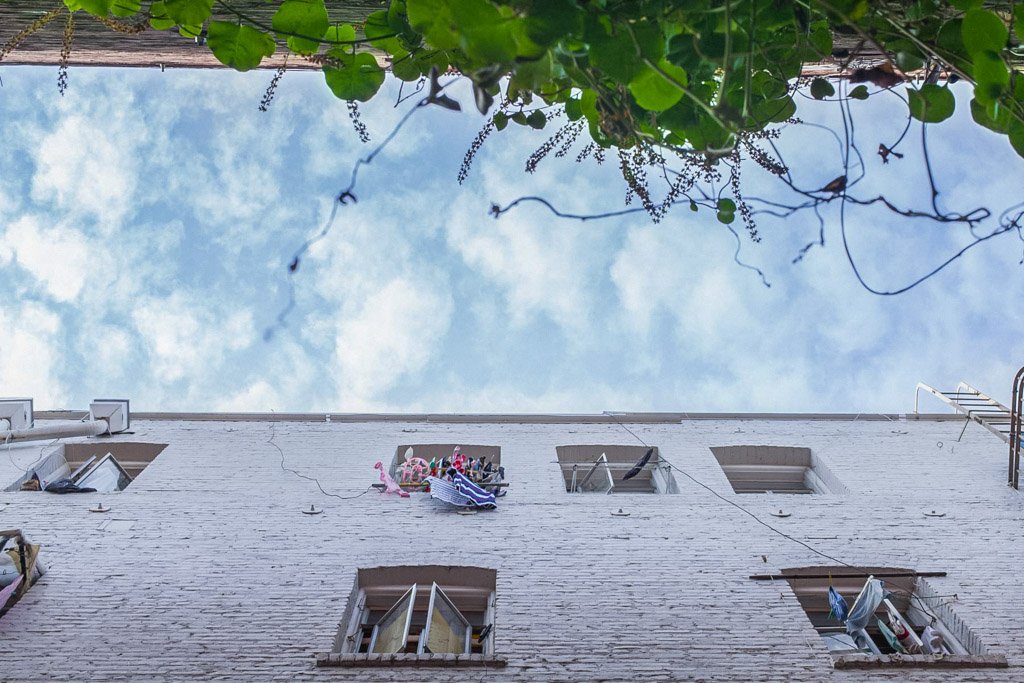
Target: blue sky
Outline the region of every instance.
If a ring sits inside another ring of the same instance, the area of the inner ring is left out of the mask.
[[[57,94],[55,68],[5,67],[0,73],[0,292],[0,394],[34,396],[39,408],[82,407],[94,396],[125,396],[140,410],[596,412],[603,410],[764,411],[910,411],[916,381],[952,386],[961,378],[1007,400],[1012,373],[1024,360],[1019,302],[1024,291],[1020,241],[1012,233],[982,245],[937,277],[899,298],[872,296],[857,284],[842,251],[835,212],[826,211],[826,243],[794,266],[791,259],[818,231],[812,215],[760,221],[762,243],[743,242],[742,258],[762,269],[773,286],[733,262],[734,237],[709,214],[680,207],[656,226],[641,214],[589,223],[558,220],[537,206],[524,206],[495,221],[487,208],[525,194],[543,194],[567,211],[620,209],[625,188],[615,166],[548,158],[532,176],[523,172],[525,160],[547,135],[513,127],[488,139],[464,187],[455,182],[461,158],[482,123],[465,90],[453,90],[468,111],[421,110],[375,163],[361,170],[357,204],[342,208],[332,232],[306,255],[295,278],[297,305],[286,326],[266,342],[263,335],[287,300],[286,267],[297,245],[320,228],[357,155],[367,151],[352,129],[345,104],[334,99],[316,73],[287,73],[268,114],[256,110],[271,73],[72,69],[68,94]],[[1003,139],[971,126],[965,107],[929,134],[947,208],[1006,207],[1019,197],[1024,166]],[[898,287],[924,273],[966,242],[963,232],[868,209],[848,214],[849,243],[869,282],[880,288]],[[872,150],[899,135],[902,104],[890,96],[858,104],[856,129],[871,174],[857,193],[881,192],[908,204],[927,205],[927,189],[919,181],[919,128],[912,129],[904,160],[884,166]],[[779,143],[800,183],[817,188],[841,173],[834,139],[822,130],[786,130]],[[375,144],[405,111],[393,106],[398,84],[388,82],[385,95],[361,108]],[[804,100],[799,117],[837,125],[837,107]],[[747,193],[779,197],[778,186],[750,169]]]

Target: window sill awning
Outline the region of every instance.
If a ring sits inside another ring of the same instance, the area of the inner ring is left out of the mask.
[[[333,668],[379,667],[384,668],[401,667],[502,668],[507,667],[507,660],[493,655],[475,654],[427,654],[404,653],[389,654],[343,653],[333,652],[329,653],[317,653],[315,665],[319,668]]]
[[[1008,668],[1008,662],[1004,655],[906,655],[900,654],[882,655],[846,654],[844,655],[833,655],[833,665],[835,669],[882,669],[907,668],[952,669],[981,668]]]

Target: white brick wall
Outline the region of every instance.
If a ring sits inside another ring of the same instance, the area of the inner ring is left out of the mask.
[[[66,495],[0,492],[0,528],[19,527],[43,546],[49,573],[0,622],[0,680],[468,681],[473,680],[672,681],[676,680],[797,681],[1024,680],[1024,601],[1018,583],[1024,555],[1022,494],[1005,487],[1006,446],[974,424],[957,444],[961,421],[861,420],[720,420],[629,426],[666,459],[776,526],[847,562],[950,572],[927,582],[939,593],[960,594],[954,608],[992,653],[1006,654],[1010,670],[833,672],[830,659],[786,584],[750,581],[748,575],[829,562],[774,534],[676,472],[680,495],[571,496],[565,492],[553,448],[568,443],[636,443],[615,424],[489,424],[281,422],[274,429],[288,466],[319,479],[327,490],[351,497],[378,480],[373,462],[388,462],[398,443],[461,442],[499,445],[512,487],[496,512],[454,516],[422,494],[403,500],[372,492],[350,501],[325,498],[312,483],[281,471],[268,421],[133,421],[133,434],[114,438],[171,444],[128,490],[114,494]],[[313,654],[330,649],[358,567],[448,562],[452,559],[498,569],[495,651],[509,661],[505,670],[316,669]],[[809,447],[850,491],[849,495],[788,497],[734,494],[708,447],[735,443]],[[0,449],[0,486],[14,480],[40,452],[40,444]],[[129,531],[100,531],[103,519],[136,520]],[[114,509],[105,516],[86,511],[99,500]],[[783,520],[766,515],[779,505],[794,514]],[[299,513],[313,503],[327,510],[318,517]],[[932,508],[947,513],[942,519],[923,516]],[[620,506],[632,516],[611,517]]]

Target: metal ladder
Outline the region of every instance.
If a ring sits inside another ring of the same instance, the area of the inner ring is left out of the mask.
[[[955,391],[940,391],[924,383],[918,383],[915,393],[915,414],[918,414],[920,390],[926,391],[945,403],[967,418],[964,428],[972,421],[980,425],[997,436],[1010,447],[1008,485],[1018,489],[1018,480],[1021,432],[1020,407],[1024,392],[1020,385],[1024,379],[1024,368],[1022,368],[1014,382],[1013,397],[1014,411],[964,382],[959,383]]]
[[[960,382],[955,391],[940,391],[924,383],[918,383],[915,395],[915,414],[917,414],[920,391],[925,390],[951,407],[959,413],[987,429],[1006,443],[1010,443],[1012,417],[1010,409],[964,382]]]

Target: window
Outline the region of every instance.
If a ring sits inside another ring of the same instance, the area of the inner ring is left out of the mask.
[[[51,490],[62,488],[69,492],[73,487],[94,489],[103,493],[123,490],[166,448],[166,444],[137,443],[119,442],[113,443],[89,441],[88,442],[63,444],[56,447],[28,471],[8,487],[5,491],[40,491],[52,484]]]
[[[0,616],[6,613],[25,593],[45,571],[38,559],[40,546],[30,543],[19,530],[0,531]]]
[[[567,493],[679,493],[669,465],[661,460],[657,447],[613,445],[568,445],[555,448]],[[626,474],[644,459],[649,450],[651,454],[639,473],[629,479],[622,479]]]
[[[503,666],[505,661],[494,656],[494,633],[496,570],[486,568],[427,565],[358,569],[356,583],[337,636],[333,652],[318,656],[318,666],[355,666],[387,662],[393,665],[429,665],[441,661],[468,666]]]
[[[449,444],[413,444],[398,446],[390,467],[390,473],[393,479],[406,490],[422,490],[422,480],[431,473],[429,467],[432,462],[438,469],[443,469],[442,462],[451,462],[456,448],[472,462],[473,469],[467,472],[467,476],[479,483],[489,483],[504,486],[504,471],[501,465],[501,448],[497,446]]]
[[[725,446],[710,448],[736,493],[818,494],[845,493],[846,489],[823,463],[808,448],[768,446]]]
[[[784,569],[781,577],[755,577],[786,579],[829,653],[836,668],[862,668],[895,665],[924,666],[979,666],[1006,667],[1006,657],[989,654],[979,640],[953,611],[948,596],[942,596],[927,583],[926,579],[912,569],[829,567]],[[832,608],[829,587],[844,599],[847,614],[841,619]]]

